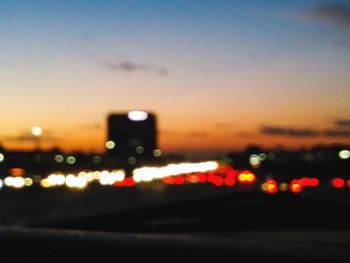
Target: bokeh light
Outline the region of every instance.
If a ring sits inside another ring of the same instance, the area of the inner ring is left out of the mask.
[[[34,136],[38,137],[42,135],[42,128],[38,126],[33,126],[35,127],[32,127],[31,131]]]

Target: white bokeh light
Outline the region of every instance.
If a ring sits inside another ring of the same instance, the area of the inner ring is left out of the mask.
[[[148,117],[148,113],[143,111],[131,111],[129,112],[128,113],[128,118],[133,121],[143,121],[147,119]]]

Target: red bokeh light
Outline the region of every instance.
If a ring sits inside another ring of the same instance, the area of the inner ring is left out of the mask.
[[[125,180],[122,181],[116,182],[115,181],[115,186],[120,187],[126,186],[125,185]]]
[[[128,177],[130,178],[127,178],[124,180],[125,186],[130,187],[134,186],[135,184],[135,182],[132,177]]]
[[[207,180],[207,179],[206,175],[202,173],[199,173],[197,174],[199,182],[201,183],[205,183]]]
[[[309,186],[310,182],[310,180],[311,179],[307,178],[304,177],[299,180],[300,185],[305,186]]]
[[[334,178],[332,181],[332,185],[336,188],[341,188],[343,187],[345,183],[344,179],[340,178]]]
[[[319,180],[316,178],[310,178],[309,181],[309,185],[313,187],[317,187],[319,184]]]
[[[316,178],[312,178],[304,177],[300,179],[295,179],[291,182],[291,186],[293,184],[299,184],[303,187],[317,187],[319,184],[319,180]],[[297,185],[296,187],[296,192],[299,192],[297,188],[299,187]],[[293,192],[295,192],[294,190]]]
[[[237,173],[235,170],[231,169],[227,171],[226,174],[227,177],[231,176],[235,177]]]
[[[230,186],[236,185],[235,184],[235,179],[234,175],[227,175],[224,181],[225,181],[225,185]]]
[[[181,185],[185,183],[185,178],[182,176],[178,176],[176,177],[175,178],[174,184],[175,183],[177,185]]]
[[[301,181],[297,180],[292,180],[292,181],[290,185],[290,191],[294,193],[300,193],[302,191],[303,185]]]
[[[273,194],[277,192],[278,190],[278,186],[276,181],[272,179],[268,179],[264,184],[264,188],[263,188],[266,193]]]
[[[174,180],[175,182],[174,178],[170,176],[165,176],[167,177],[163,177],[162,179],[165,184],[174,184]]]
[[[222,186],[224,182],[224,179],[222,177],[218,176],[216,176],[213,183],[215,186]]]
[[[187,174],[186,177],[186,181],[192,183],[197,183],[199,182],[199,178],[197,174]]]
[[[211,173],[209,173],[207,177],[207,181],[211,183],[214,183],[216,176],[215,174]]]

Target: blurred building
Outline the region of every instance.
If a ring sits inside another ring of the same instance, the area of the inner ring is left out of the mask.
[[[156,116],[151,113],[143,111],[129,111],[131,112],[116,114],[110,114],[108,117],[108,139],[106,143],[106,147],[108,155],[123,160],[132,165],[141,160],[149,160],[159,156],[160,152],[157,147],[157,137]]]

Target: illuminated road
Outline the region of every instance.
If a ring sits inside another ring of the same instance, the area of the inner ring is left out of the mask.
[[[76,191],[68,189],[45,189],[29,191],[8,192],[0,194],[0,209],[1,213],[0,224],[11,225],[35,225],[48,224],[65,220],[82,218],[92,216],[131,211],[137,211],[146,208],[154,208],[175,203],[185,203],[189,201],[213,198],[227,194],[243,193],[262,193],[258,186],[242,185],[234,187],[216,187],[212,185],[192,185],[171,186],[160,183],[146,184],[140,185],[130,188],[100,187],[100,186],[92,187],[84,191]],[[333,202],[338,203],[350,204],[350,192],[346,188],[342,189],[322,188],[323,187],[301,192],[299,196],[309,198],[316,201],[323,202],[328,204]],[[291,193],[280,193],[277,195],[272,195],[277,199]]]
[[[122,213],[166,206],[173,204],[191,202],[224,196],[244,193],[248,195],[276,196],[277,200],[286,196],[302,197],[319,202],[350,205],[350,181],[339,177],[323,182],[314,177],[298,177],[287,181],[266,176],[258,176],[246,170],[240,171],[228,166],[211,161],[211,162],[172,164],[161,167],[142,167],[135,170],[132,177],[126,177],[124,170],[106,171],[84,171],[74,174],[54,173],[35,181],[31,178],[21,177],[21,170],[15,171],[18,175],[4,178],[0,195],[0,224],[21,226],[38,225],[49,225],[57,222],[105,215]]]
[[[193,200],[220,195],[226,192],[236,191],[231,188],[217,188],[209,185],[198,187],[194,185],[174,186],[167,186],[161,183],[149,185],[142,185],[131,188],[122,188],[106,187],[102,188],[101,186],[93,187],[84,191],[77,191],[66,189],[45,189],[38,191],[23,191],[2,193],[0,196],[0,212],[1,210],[0,224],[22,225],[48,223],[52,220],[57,221],[65,219],[83,217],[93,215],[138,209],[145,207],[162,206],[160,205],[175,203],[180,201]]]

